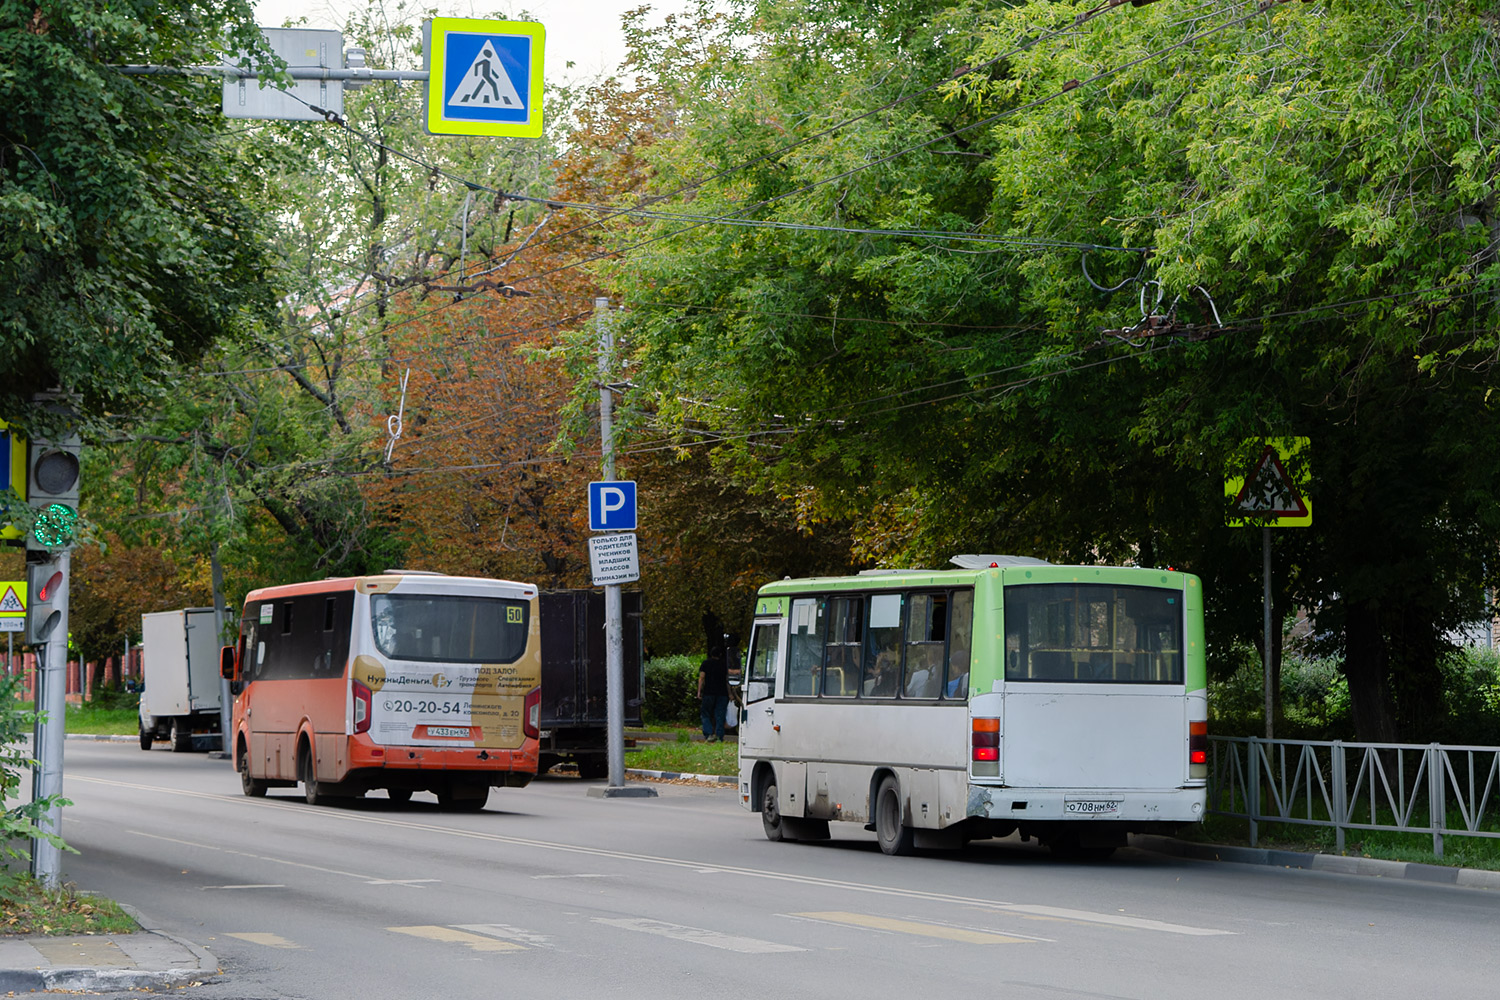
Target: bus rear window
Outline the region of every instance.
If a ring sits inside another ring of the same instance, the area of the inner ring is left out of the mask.
[[[494,664],[515,662],[527,647],[529,602],[455,595],[389,594],[372,596],[372,624],[376,646],[383,655],[395,660]]]
[[[1038,584],[1005,588],[1006,681],[1172,684],[1183,684],[1182,625],[1182,592],[1140,587],[1062,584]]]

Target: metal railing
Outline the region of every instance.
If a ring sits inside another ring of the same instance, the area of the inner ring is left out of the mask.
[[[1248,820],[1250,845],[1256,845],[1259,823],[1270,822],[1334,828],[1337,850],[1344,851],[1346,830],[1363,830],[1431,834],[1433,855],[1442,856],[1445,836],[1500,837],[1500,747],[1323,742],[1211,736],[1208,812]]]

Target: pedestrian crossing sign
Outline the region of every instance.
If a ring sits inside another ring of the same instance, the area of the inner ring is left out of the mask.
[[[24,625],[26,606],[27,586],[26,581],[0,581],[0,632],[17,632],[24,631]]]
[[[426,96],[426,129],[431,134],[500,136],[534,138],[542,136],[543,51],[546,31],[540,23],[459,18],[434,18],[427,22],[428,78]]]

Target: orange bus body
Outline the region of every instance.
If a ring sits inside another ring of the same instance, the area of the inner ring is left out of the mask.
[[[337,579],[259,589],[248,594],[232,667],[234,758],[246,795],[263,795],[267,788],[303,785],[309,803],[383,790],[403,802],[415,791],[431,791],[450,808],[481,808],[492,785],[524,786],[537,774],[540,652],[537,588],[527,583],[393,571],[385,575]]]

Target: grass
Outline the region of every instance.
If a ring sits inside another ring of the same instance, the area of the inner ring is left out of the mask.
[[[50,892],[28,875],[0,871],[0,933],[13,934],[80,935],[133,933],[137,928],[137,923],[112,900],[80,893],[70,885]]]
[[[730,775],[738,772],[738,747],[736,742],[707,743],[693,737],[699,733],[696,727],[665,727],[652,730],[675,734],[674,738],[658,740],[637,740],[637,749],[627,756],[627,767],[701,774]]]
[[[138,713],[136,709],[125,707],[108,707],[94,703],[84,703],[77,705],[69,704],[67,708],[65,730],[71,733],[105,735],[137,735],[139,731]]]

